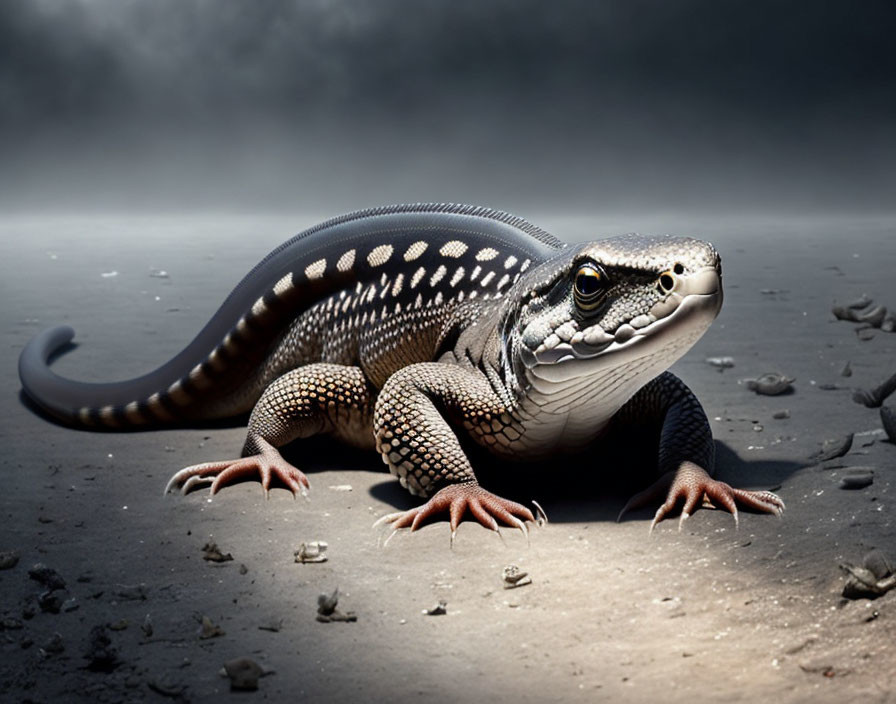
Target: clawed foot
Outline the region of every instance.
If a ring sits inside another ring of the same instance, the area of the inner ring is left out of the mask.
[[[392,531],[387,538],[384,545],[392,538],[399,529],[408,528],[414,532],[427,520],[443,512],[448,511],[451,533],[451,545],[453,545],[458,526],[467,509],[481,525],[500,534],[498,519],[504,524],[518,529],[528,538],[528,529],[525,522],[536,522],[535,517],[529,509],[518,503],[498,497],[474,482],[447,486],[436,493],[423,505],[413,509],[387,514],[376,521],[374,527],[391,523]],[[543,511],[537,505],[539,512],[539,523],[547,522]]]
[[[620,513],[617,521],[628,511],[645,505],[665,494],[665,501],[658,509],[650,525],[650,531],[672,511],[681,499],[684,503],[679,519],[679,531],[687,519],[700,504],[710,507],[722,508],[730,512],[738,526],[738,503],[747,508],[780,516],[785,508],[784,502],[774,493],[767,491],[751,491],[734,488],[723,482],[712,479],[706,471],[697,465],[689,462],[684,462],[678,470],[665,475],[648,489],[637,494],[630,499]]]
[[[259,477],[267,499],[272,479],[274,476],[291,491],[294,497],[299,494],[306,498],[310,485],[304,473],[284,460],[278,451],[264,440],[260,444],[262,451],[258,454],[238,459],[203,463],[187,467],[174,474],[168,482],[164,490],[166,494],[177,486],[184,495],[198,486],[210,485],[210,494],[214,495],[222,486],[237,479]]]

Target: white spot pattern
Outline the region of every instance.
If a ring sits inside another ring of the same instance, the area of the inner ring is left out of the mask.
[[[413,275],[411,279],[410,285],[412,289],[416,287],[419,283],[421,279],[425,276],[426,271],[424,267],[419,267]]]
[[[309,280],[313,280],[320,279],[323,275],[325,271],[327,263],[325,257],[310,264],[305,268],[304,273]]]
[[[353,248],[343,253],[337,262],[336,267],[339,272],[344,272],[349,271],[353,267],[356,255],[356,249]]]
[[[486,287],[495,275],[493,271],[490,271],[483,277],[480,283],[481,287]]]
[[[486,247],[478,251],[475,258],[478,261],[489,261],[495,258],[500,253],[495,249],[490,247]]]
[[[280,296],[292,289],[294,285],[292,271],[281,278],[275,285],[273,289],[275,295]]]
[[[434,286],[444,277],[447,272],[445,265],[440,265],[432,276],[430,280],[430,286]]]
[[[504,265],[505,269],[509,269],[515,265],[518,260],[514,255],[511,255],[505,260]]]
[[[459,281],[463,278],[465,272],[464,267],[459,267],[453,275],[449,282],[451,287],[455,287]]]
[[[393,251],[393,246],[389,244],[384,244],[376,247],[369,253],[367,258],[368,264],[372,267],[378,267],[386,263],[391,258]]]
[[[424,241],[418,241],[410,245],[403,255],[404,261],[409,262],[418,258],[428,247],[428,243]]]
[[[453,258],[457,258],[463,255],[469,247],[466,244],[457,240],[453,240],[444,244],[439,251],[442,256]]]

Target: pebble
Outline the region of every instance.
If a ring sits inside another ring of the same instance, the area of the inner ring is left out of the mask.
[[[532,584],[532,580],[528,573],[522,570],[517,565],[506,565],[502,571],[502,577],[504,584],[504,589],[512,589]]]
[[[430,616],[434,616],[443,615],[447,614],[447,602],[443,600],[440,600],[437,605],[429,609],[425,609],[423,613]]]
[[[18,564],[20,557],[19,553],[14,550],[9,551],[4,551],[0,552],[0,570],[4,570],[13,568]]]
[[[733,368],[735,364],[733,357],[727,356],[723,356],[721,357],[709,357],[705,359],[706,363],[719,369]]]
[[[46,587],[50,590],[64,589],[66,585],[65,580],[53,569],[48,567],[42,563],[36,563],[28,572],[30,578],[38,582]]]
[[[821,448],[813,457],[814,461],[821,462],[841,457],[847,453],[852,445],[854,434],[850,433],[844,436],[825,440],[822,444]]]
[[[336,609],[338,603],[339,595],[338,587],[330,594],[320,594],[318,597],[318,612],[316,617],[317,621],[324,623],[337,621],[346,622],[353,622],[357,621],[357,617],[354,612],[350,612],[343,613]]]
[[[789,391],[792,387],[792,383],[795,379],[782,374],[774,373],[766,373],[755,379],[744,379],[746,387],[760,395],[778,395]]]
[[[211,621],[211,620],[208,616],[202,615],[198,634],[199,638],[204,640],[226,635],[225,631]]]
[[[295,563],[320,563],[328,561],[328,557],[325,553],[328,547],[328,543],[324,541],[312,541],[301,543],[298,549],[293,553]]]
[[[229,553],[223,554],[214,542],[209,543],[206,543],[202,549],[203,553],[203,560],[220,563],[223,562],[232,561],[234,557]]]
[[[854,470],[847,474],[841,477],[839,484],[840,489],[852,490],[856,490],[865,488],[873,484],[873,472],[866,470]]]
[[[790,411],[787,409],[783,409],[773,413],[772,418],[777,420],[790,418]]]
[[[840,376],[845,377],[852,377],[851,361],[846,361],[840,372]]]
[[[96,625],[91,630],[88,637],[87,649],[84,655],[88,662],[87,668],[92,671],[99,672],[111,672],[120,664],[117,650],[113,644],[106,627],[102,625]]]
[[[223,667],[223,674],[230,679],[230,686],[232,691],[256,691],[258,688],[258,682],[259,678],[267,674],[262,667],[253,660],[247,657],[239,657],[225,663]]]

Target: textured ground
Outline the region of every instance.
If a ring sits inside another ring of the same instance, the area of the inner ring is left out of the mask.
[[[854,492],[837,488],[844,468],[824,468],[807,460],[825,438],[880,429],[878,413],[851,402],[852,387],[871,387],[896,371],[896,335],[878,331],[863,342],[849,323],[833,321],[830,304],[865,294],[896,309],[891,273],[896,270],[895,221],[886,219],[702,218],[576,218],[520,213],[571,241],[636,229],[693,234],[713,240],[722,252],[727,299],[719,320],[674,370],[697,392],[714,423],[723,479],[744,487],[776,489],[789,506],[783,519],[744,513],[738,530],[722,511],[698,511],[679,533],[671,520],[648,538],[648,513],[613,522],[625,495],[600,492],[599,477],[622,468],[591,456],[547,469],[517,488],[519,498],[540,500],[552,521],[526,539],[507,530],[503,541],[475,524],[462,524],[454,550],[449,550],[447,524],[438,522],[381,547],[371,525],[378,516],[415,503],[382,468],[380,459],[318,442],[295,448],[290,456],[311,475],[310,503],[276,489],[268,502],[255,482],[228,488],[211,503],[203,493],[162,497],[161,490],[170,473],[187,464],[234,455],[244,440],[241,427],[99,435],[56,427],[29,412],[20,402],[15,358],[40,327],[65,321],[75,327],[80,346],[56,362],[58,372],[88,380],[116,380],[143,372],[164,361],[190,339],[241,276],[270,249],[316,217],[158,218],[141,217],[19,218],[0,221],[0,474],[2,478],[0,551],[18,550],[19,564],[0,572],[0,693],[11,700],[219,701],[229,685],[218,673],[224,661],[247,655],[274,672],[261,680],[257,697],[313,701],[402,700],[587,701],[753,701],[772,696],[780,702],[896,702],[896,590],[877,600],[843,600],[841,562],[857,562],[873,546],[896,558],[896,448],[878,433],[859,435],[840,465],[874,467],[874,485]],[[46,589],[27,574],[40,561],[67,583],[59,614],[43,611],[37,597]],[[796,377],[794,394],[758,397],[738,382],[771,370]],[[87,669],[93,627],[104,625],[116,658],[110,672]],[[355,623],[317,623],[317,596],[339,586],[341,609],[358,614]],[[295,564],[292,551],[312,539],[330,544],[325,564]],[[503,590],[500,571],[510,563],[530,572],[532,585]],[[203,561],[202,547],[213,540],[232,562]],[[706,356],[733,356],[736,366],[721,372],[705,363]],[[224,633],[200,638],[203,615]],[[444,599],[446,615],[423,614]],[[853,376],[839,376],[848,359]]]

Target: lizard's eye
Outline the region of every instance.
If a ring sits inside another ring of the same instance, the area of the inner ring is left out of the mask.
[[[580,266],[575,274],[574,285],[574,296],[577,306],[583,310],[592,310],[599,304],[603,293],[609,288],[609,279],[603,268],[596,264],[590,262]]]

